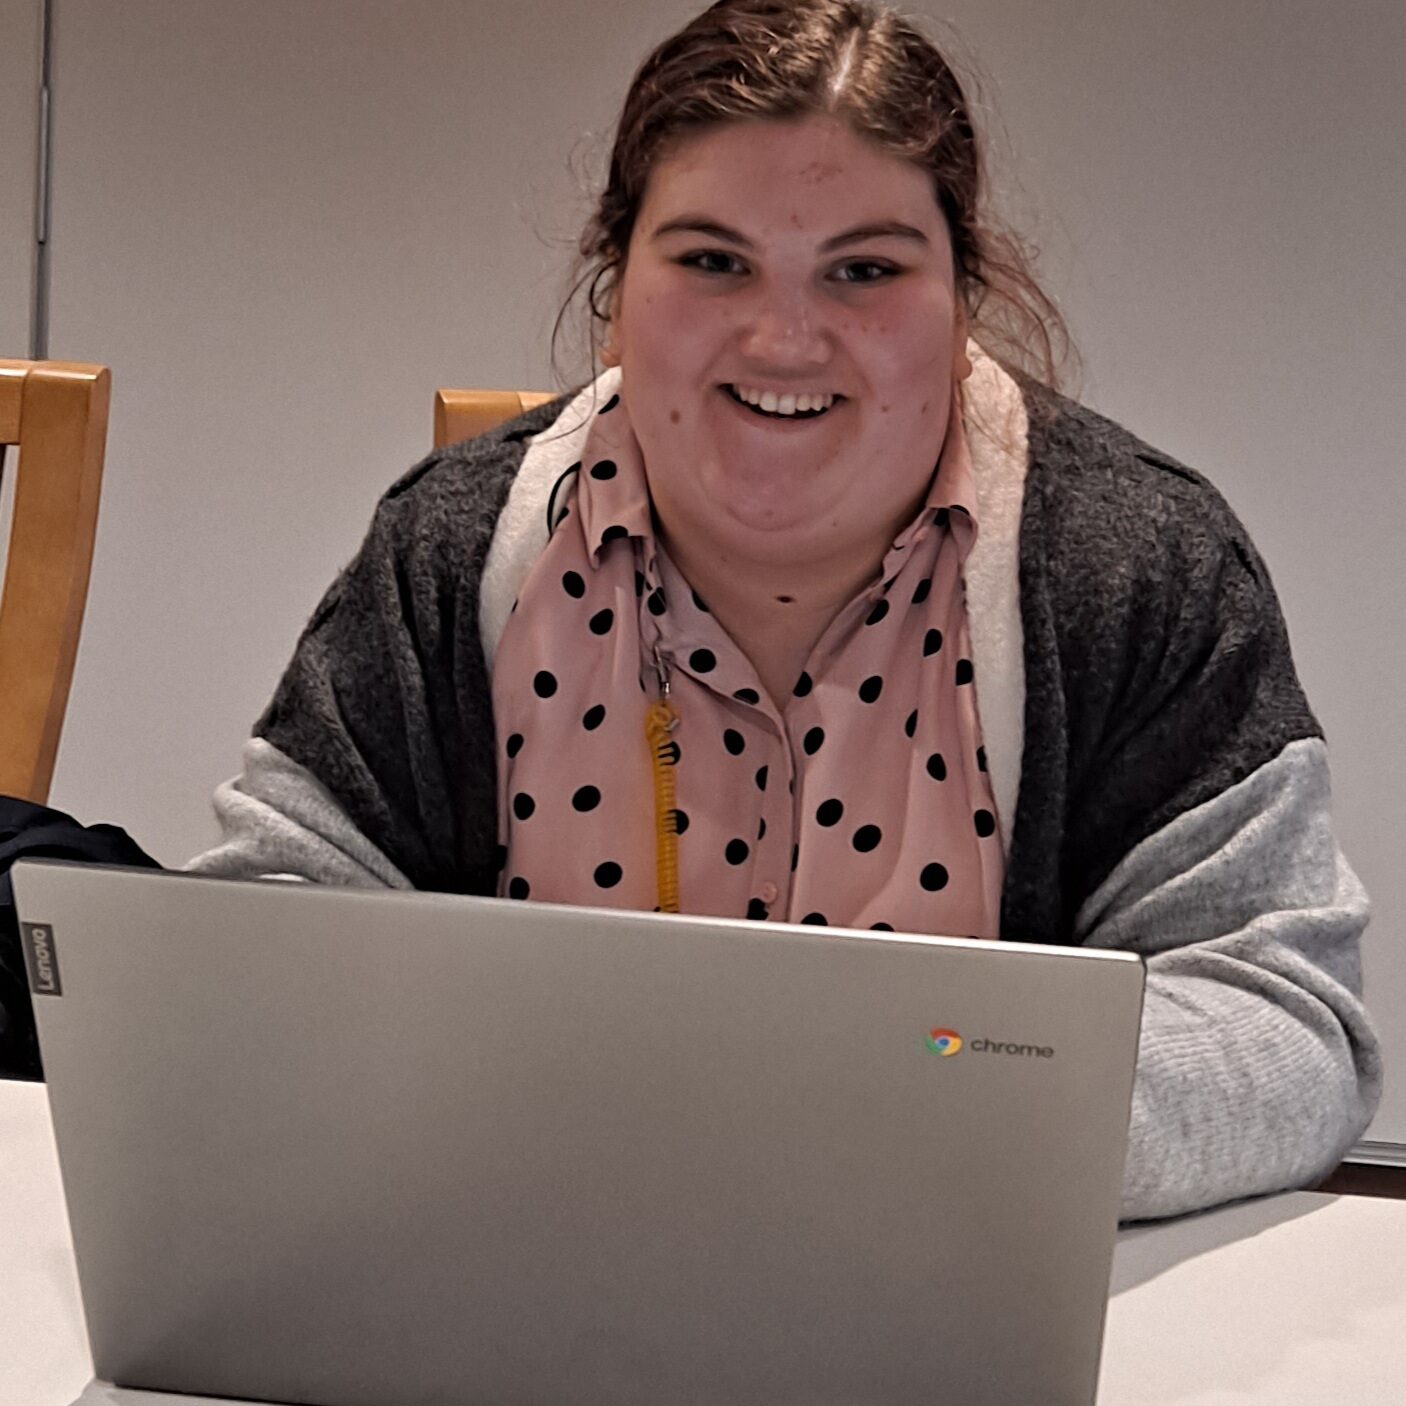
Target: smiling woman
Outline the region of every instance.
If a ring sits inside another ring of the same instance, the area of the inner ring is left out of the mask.
[[[961,85],[935,45],[891,11],[855,0],[722,0],[647,57],[626,98],[605,189],[581,247],[602,364],[576,393],[421,463],[385,493],[361,552],[320,603],[246,752],[244,774],[216,794],[226,839],[190,867],[206,873],[399,886],[786,922],[1129,949],[1147,958],[1148,983],[1123,1201],[1126,1218],[1159,1216],[1320,1179],[1368,1123],[1381,1088],[1378,1044],[1361,1002],[1358,951],[1367,900],[1331,835],[1326,747],[1298,682],[1269,573],[1238,520],[1205,478],[1054,389],[1060,318],[1031,276],[1017,237],[1000,233],[986,212],[981,153]]]
[[[829,621],[877,570],[885,552],[926,496],[950,415],[958,349],[966,342],[944,222],[923,171],[880,150],[837,117],[735,123],[693,135],[657,165],[635,227],[612,318],[611,348],[622,369],[631,420],[666,550],[759,672],[770,696],[784,697]]]

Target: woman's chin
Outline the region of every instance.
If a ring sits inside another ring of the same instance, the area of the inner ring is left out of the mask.
[[[756,560],[778,560],[808,557],[834,537],[838,526],[835,509],[780,498],[769,494],[752,497],[738,494],[726,499],[715,500],[721,511],[714,514],[710,525],[722,549],[728,548]]]

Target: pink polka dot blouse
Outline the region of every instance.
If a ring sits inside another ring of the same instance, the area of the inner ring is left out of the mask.
[[[658,906],[652,765],[644,731],[646,710],[659,693],[656,654],[667,668],[674,707],[680,907],[686,913],[961,936],[998,937],[1003,861],[994,801],[982,748],[962,582],[962,565],[976,537],[974,483],[957,397],[928,498],[885,556],[879,574],[844,607],[821,637],[787,699],[771,701],[750,663],[681,575],[654,533],[647,480],[622,390],[596,413],[581,460],[558,487],[555,529],[520,593],[495,657],[492,691],[499,750],[500,895],[534,900],[647,910]]]

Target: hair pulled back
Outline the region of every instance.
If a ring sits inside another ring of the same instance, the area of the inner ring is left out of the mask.
[[[986,212],[984,156],[961,84],[939,49],[898,12],[865,0],[719,0],[647,56],[634,77],[618,121],[606,185],[578,244],[582,262],[567,303],[586,287],[593,355],[621,277],[651,172],[678,142],[709,127],[741,120],[796,118],[824,114],[839,116],[880,148],[927,171],[951,238],[956,286],[972,334],[989,355],[1054,387],[1060,383],[1056,346],[1073,347],[1064,319],[1031,273],[1033,257],[1020,237],[996,223]]]

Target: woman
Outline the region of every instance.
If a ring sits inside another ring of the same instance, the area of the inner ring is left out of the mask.
[[[244,775],[216,793],[226,841],[192,866],[206,873],[384,885],[1137,950],[1147,957],[1148,987],[1123,1203],[1124,1218],[1155,1217],[1315,1180],[1370,1121],[1380,1086],[1379,1048],[1361,1005],[1358,945],[1368,902],[1331,837],[1325,743],[1299,687],[1270,578],[1242,527],[1205,479],[1015,367],[1036,342],[1049,380],[1056,313],[1024,272],[1016,245],[983,223],[980,154],[959,83],[931,44],[889,12],[844,0],[723,0],[658,49],[638,73],[623,111],[606,190],[585,241],[608,369],[580,393],[422,462],[385,495],[360,554],[320,604],[246,753]],[[1025,322],[1027,346],[995,359],[992,295]]]

